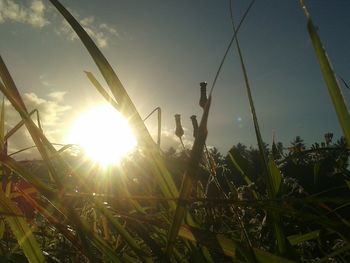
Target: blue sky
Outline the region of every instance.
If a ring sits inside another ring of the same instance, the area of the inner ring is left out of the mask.
[[[191,115],[196,114],[200,119],[201,110],[198,105],[200,81],[207,81],[210,86],[232,34],[228,1],[188,0],[171,1],[159,0],[148,1],[132,0],[126,1],[106,0],[62,1],[84,26],[110,62],[142,115],[145,116],[159,105],[163,111],[164,147],[173,144],[174,114],[181,113],[186,134],[185,139],[189,144],[192,139]],[[324,132],[332,132],[339,138],[341,132],[306,30],[306,20],[297,0],[257,0],[238,34],[248,72],[263,137],[267,143],[271,143],[272,133],[276,133],[276,139],[287,144],[298,134],[309,144],[322,140]],[[90,84],[83,71],[91,71],[104,83],[87,52],[49,1],[33,0],[24,1],[0,0],[0,51],[11,72],[13,77],[30,108],[39,107],[44,124],[44,130],[54,142],[62,141],[65,133],[80,112],[103,100]],[[227,151],[232,145],[241,142],[251,146],[256,144],[244,83],[235,47],[232,47],[216,86],[209,121],[208,144],[216,146],[223,152]],[[348,26],[350,22],[350,2],[346,0],[308,0],[307,4],[337,74],[350,82],[350,36]],[[233,0],[234,17],[237,24],[250,1],[246,0]],[[21,140],[20,136],[28,136],[24,132],[10,143],[16,149],[32,143]],[[14,125],[16,114],[8,109],[8,126]],[[349,104],[350,90],[343,86],[343,94]],[[155,131],[155,122],[151,120],[147,123],[150,130]]]

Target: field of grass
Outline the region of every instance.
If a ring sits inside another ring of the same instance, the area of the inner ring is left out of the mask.
[[[194,140],[192,148],[179,153],[161,151],[158,144],[154,142],[136,108],[110,64],[89,36],[69,11],[56,0],[50,0],[76,33],[96,64],[109,88],[108,93],[91,72],[87,72],[87,77],[106,100],[128,119],[138,142],[138,151],[113,169],[101,170],[75,156],[70,156],[66,151],[70,146],[64,146],[59,150],[48,140],[41,128],[39,119],[33,122],[32,116],[36,111],[27,108],[13,78],[0,57],[0,90],[22,118],[21,123],[5,134],[5,113],[3,101],[0,116],[0,141],[2,178],[2,189],[0,193],[0,262],[267,262],[350,262],[350,239],[349,204],[350,172],[348,168],[350,137],[350,117],[333,70],[304,2],[299,1],[306,17],[308,31],[325,81],[342,129],[344,137],[335,142],[332,134],[326,133],[324,142],[314,144],[307,150],[298,136],[287,149],[275,141],[270,148],[265,144],[259,129],[259,122],[250,88],[249,78],[237,33],[254,0],[237,26],[232,23],[234,33],[208,95],[205,83],[201,83],[199,105],[204,110],[199,122],[192,116]],[[212,148],[206,146],[207,126],[215,83],[229,49],[237,47],[252,116],[258,148],[248,148],[240,144],[236,145],[224,156]],[[42,160],[29,163],[18,161],[7,154],[7,140],[20,125],[25,126],[41,156]],[[176,135],[181,140],[183,133],[180,115],[176,115]]]

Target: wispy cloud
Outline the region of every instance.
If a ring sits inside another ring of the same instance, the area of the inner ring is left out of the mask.
[[[31,26],[40,28],[43,27],[49,23],[45,16],[45,6],[42,0],[34,0],[30,1],[29,5],[24,5],[24,4],[14,0],[0,0],[0,23],[3,23],[7,21],[11,22],[15,22],[27,24],[31,25]]]
[[[43,0],[32,0],[28,1],[10,0],[0,0],[0,24],[7,22],[27,24],[37,28],[42,28],[48,24],[55,25],[61,25],[56,27],[56,33],[64,36],[69,40],[73,41],[78,39],[76,35],[68,23],[64,19],[62,22],[52,21],[50,22],[48,18],[56,20],[57,18],[50,13],[53,12],[57,12],[54,9],[50,8],[44,4]],[[89,35],[93,38],[97,45],[101,48],[107,47],[111,38],[119,36],[116,28],[102,21],[97,21],[94,16],[90,16],[81,18],[76,12],[73,12],[75,16]]]
[[[24,99],[25,103],[29,109],[34,109],[34,108],[39,110],[41,119],[43,126],[48,128],[48,130],[55,130],[55,127],[59,127],[59,121],[63,114],[71,108],[70,106],[62,104],[63,98],[66,92],[59,91],[61,92],[56,91],[48,94],[49,99],[42,98],[33,92],[29,93],[24,93]]]
[[[101,48],[107,47],[109,40],[113,37],[117,37],[118,33],[115,28],[105,23],[97,23],[94,16],[91,16],[80,19],[79,21],[82,26],[85,30],[90,36],[92,38],[96,41],[97,46]],[[69,40],[73,41],[79,38],[71,28],[69,24],[64,20],[63,20],[60,28],[56,32],[60,35],[66,36]],[[79,19],[79,15],[74,16]]]

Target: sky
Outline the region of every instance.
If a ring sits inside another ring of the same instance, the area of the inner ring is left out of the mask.
[[[202,109],[198,106],[199,96],[199,82],[206,81],[210,87],[233,32],[230,18],[229,1],[225,0],[151,0],[103,0],[61,0],[62,4],[77,18],[99,47],[111,64],[142,116],[147,116],[155,107],[162,107],[163,150],[170,146],[178,147],[179,143],[174,135],[174,114],[180,114],[185,131],[185,144],[190,147],[192,140],[192,128],[190,116],[195,115],[200,119]],[[263,139],[271,145],[273,132],[277,140],[287,145],[299,134],[309,146],[314,142],[323,140],[324,133],[332,131],[337,139],[342,133],[308,35],[306,27],[306,20],[297,0],[257,0],[247,17],[238,35],[247,69]],[[107,87],[88,53],[79,40],[48,0],[0,0],[0,53],[8,67],[29,109],[39,108],[44,130],[51,142],[64,142],[65,135],[81,112],[104,101],[86,77],[84,71],[92,71],[102,84]],[[223,153],[239,142],[255,147],[256,141],[242,74],[235,46],[232,46],[217,82],[213,97],[209,119],[207,144],[218,148]],[[349,23],[350,0],[305,0],[337,75],[350,82],[350,44]],[[31,145],[28,134],[23,130],[9,141],[12,151]],[[241,18],[250,1],[246,0],[232,0],[233,14],[236,25]],[[12,127],[20,119],[7,103],[7,127]],[[155,116],[145,122],[152,133],[156,133],[156,120]],[[350,104],[350,90],[342,85],[343,95]]]

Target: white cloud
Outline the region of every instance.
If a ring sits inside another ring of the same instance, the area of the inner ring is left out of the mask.
[[[10,0],[0,0],[0,23],[3,23],[7,21],[28,24],[34,27],[39,27],[39,28],[43,27],[50,22],[45,18],[45,6],[41,0],[31,0],[30,5],[25,7],[20,1]]]
[[[28,24],[34,27],[41,28],[50,23],[47,17],[51,17],[51,21],[55,17],[50,12],[58,12],[53,9],[48,10],[42,0],[30,0],[25,1],[13,0],[0,0],[0,23],[13,22]],[[118,36],[117,30],[112,26],[104,22],[97,22],[94,16],[85,17],[80,19],[78,14],[71,11],[86,31],[95,42],[101,48],[107,47],[110,39]],[[76,40],[78,38],[68,23],[64,20],[59,28],[55,30],[59,35],[63,35],[68,39],[72,41]],[[49,11],[50,15],[47,15]],[[56,22],[51,24],[57,24]]]
[[[104,23],[103,23],[99,25],[99,28],[105,30],[111,34],[115,36],[118,36],[119,35],[116,29]]]
[[[52,92],[48,94],[49,97],[59,102],[63,101],[63,99],[67,92],[65,91],[55,91],[57,92]]]
[[[111,38],[118,36],[117,30],[111,26],[110,26],[105,23],[97,23],[94,16],[90,16],[80,19],[79,21],[82,26],[85,30],[96,43],[98,47],[103,48],[108,46],[108,43]],[[69,24],[64,20],[63,20],[60,28],[56,32],[60,35],[66,36],[69,40],[73,41],[79,38],[71,28]],[[79,15],[75,15],[76,18],[79,19]]]
[[[59,126],[59,120],[62,115],[71,108],[70,106],[61,104],[63,98],[66,92],[53,92],[48,95],[51,99],[46,99],[38,97],[35,93],[24,93],[23,99],[28,109],[38,109],[43,126],[48,128],[47,130],[51,132],[55,133],[55,129]]]

